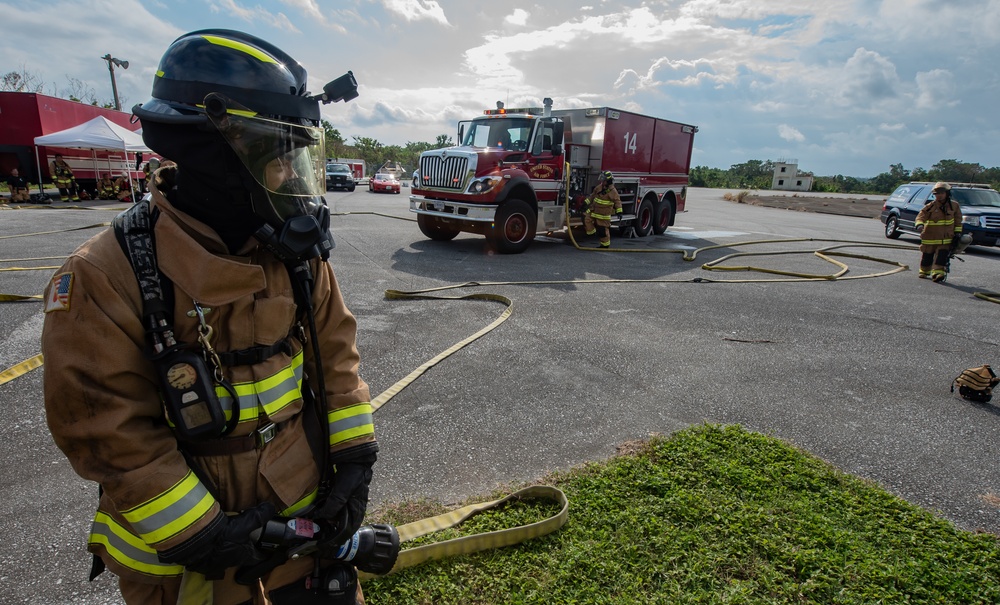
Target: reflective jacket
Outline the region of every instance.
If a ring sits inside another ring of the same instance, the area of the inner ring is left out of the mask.
[[[962,234],[962,215],[960,205],[955,200],[949,200],[948,205],[935,201],[926,204],[918,214],[914,224],[917,228],[923,224],[924,228],[921,232],[921,243],[920,248],[921,252],[933,252],[943,247],[950,247],[954,236]]]
[[[65,185],[70,183],[74,177],[72,170],[65,161],[53,161],[51,164],[51,171],[54,182],[58,185]]]
[[[595,189],[589,198],[590,202],[586,212],[594,218],[598,225],[605,226],[609,226],[611,217],[613,214],[622,210],[622,204],[618,193],[614,185],[610,185],[601,190]]]
[[[178,341],[197,344],[197,319],[189,315],[195,300],[210,311],[204,316],[213,331],[211,345],[220,354],[288,342],[266,360],[223,368],[239,399],[239,423],[231,436],[248,435],[271,421],[280,429],[271,441],[259,449],[223,456],[190,456],[205,482],[190,467],[163,415],[157,373],[144,354],[146,335],[140,319],[142,306],[136,277],[111,229],[98,234],[73,253],[47,286],[42,344],[47,421],[55,441],[80,476],[99,483],[103,491],[87,546],[116,574],[131,580],[154,582],[175,578],[184,572],[180,566],[160,563],[156,553],[178,545],[196,534],[222,511],[237,512],[269,499],[283,514],[296,514],[315,499],[320,470],[305,436],[302,420],[314,411],[303,403],[303,374],[314,374],[312,346],[305,348],[295,331],[297,312],[287,268],[251,240],[237,256],[230,255],[216,232],[173,207],[154,187],[152,207],[161,211],[153,229],[159,268],[174,284],[174,327]],[[369,388],[359,377],[355,319],[346,307],[329,263],[313,260],[313,301],[327,394],[330,457],[333,462],[375,442]],[[233,399],[217,388],[229,418]]]
[[[118,189],[116,186],[114,181],[101,179],[97,181],[98,197],[101,199],[114,199],[118,193]]]

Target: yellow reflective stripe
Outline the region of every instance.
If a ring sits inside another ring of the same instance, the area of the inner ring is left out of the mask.
[[[216,36],[206,35],[201,36],[208,42],[243,52],[252,56],[262,62],[269,63],[279,64],[279,62],[269,55],[257,49],[246,44],[229,39]]]
[[[98,544],[103,546],[106,551],[116,562],[125,567],[147,575],[162,577],[182,576],[184,570],[183,566],[163,563],[159,561],[156,551],[106,513],[97,510],[88,540],[88,544]]]
[[[254,383],[244,383],[232,386],[238,397],[240,413],[239,423],[252,421],[256,422],[259,418],[257,396]],[[231,416],[232,412],[232,400],[229,391],[218,385],[216,385],[215,389],[227,421]]]
[[[921,240],[921,244],[928,245],[943,245],[952,242],[950,238],[946,239],[941,239],[937,240],[923,239]]]
[[[302,369],[304,358],[303,350],[300,350],[292,359],[289,366],[280,370],[271,376],[256,382],[257,393],[266,413],[270,415],[284,407],[301,396]]]
[[[156,544],[182,532],[202,518],[210,511],[216,501],[194,473],[189,470],[185,477],[169,489],[150,500],[130,509],[122,511],[122,515],[143,540],[148,544]]]
[[[290,364],[262,380],[232,384],[239,401],[240,413],[239,422],[256,421],[258,417],[258,406],[262,407],[266,415],[272,416],[291,403],[300,399],[302,386],[304,354],[301,350],[292,357]],[[220,386],[216,386],[216,392],[227,418],[232,416],[232,399],[228,391]]]
[[[939,226],[954,225],[954,218],[950,219],[935,221],[928,221],[925,223],[926,225]],[[920,222],[916,224],[921,224]]]
[[[155,72],[155,76],[158,77],[163,77],[165,72],[161,71],[163,70],[158,70]]]
[[[370,402],[365,402],[328,412],[328,416],[331,447],[364,435],[374,435],[374,428],[372,416],[373,411]]]
[[[298,501],[289,507],[280,512],[281,516],[295,516],[299,514],[308,506],[314,502],[316,497],[318,494],[318,488],[308,493]]]
[[[611,216],[610,214],[606,215],[602,214],[591,213],[591,216],[596,219],[604,219],[608,220],[612,217]]]

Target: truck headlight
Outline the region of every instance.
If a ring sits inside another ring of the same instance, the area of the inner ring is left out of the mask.
[[[476,194],[483,193],[492,189],[499,180],[497,177],[484,177],[473,181],[469,184],[468,191],[470,193]]]
[[[419,174],[418,170],[414,170],[412,174],[412,178],[411,185],[412,188],[419,188],[420,182]]]
[[[979,215],[964,215],[962,220],[963,224],[966,224],[974,226],[980,226],[981,218]]]

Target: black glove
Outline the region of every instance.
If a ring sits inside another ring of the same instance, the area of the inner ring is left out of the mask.
[[[336,462],[335,469],[330,491],[325,501],[314,513],[314,518],[331,522],[332,528],[320,542],[321,557],[324,545],[335,549],[352,536],[361,527],[367,508],[369,487],[372,477],[372,468],[378,456],[373,452],[366,455]]]
[[[227,568],[254,564],[267,558],[269,554],[257,549],[250,533],[257,529],[261,529],[268,520],[275,516],[276,512],[274,505],[269,502],[265,502],[231,517],[221,513],[205,528],[194,537],[173,548],[159,553],[159,559],[165,563],[179,564],[193,571],[201,573],[210,578],[220,578]]]

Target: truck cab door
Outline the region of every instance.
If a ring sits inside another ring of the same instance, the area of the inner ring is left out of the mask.
[[[543,156],[547,157],[552,156],[562,155],[562,141],[563,125],[562,120],[550,118],[542,118],[535,129],[535,136],[531,143],[531,155],[536,157]]]

